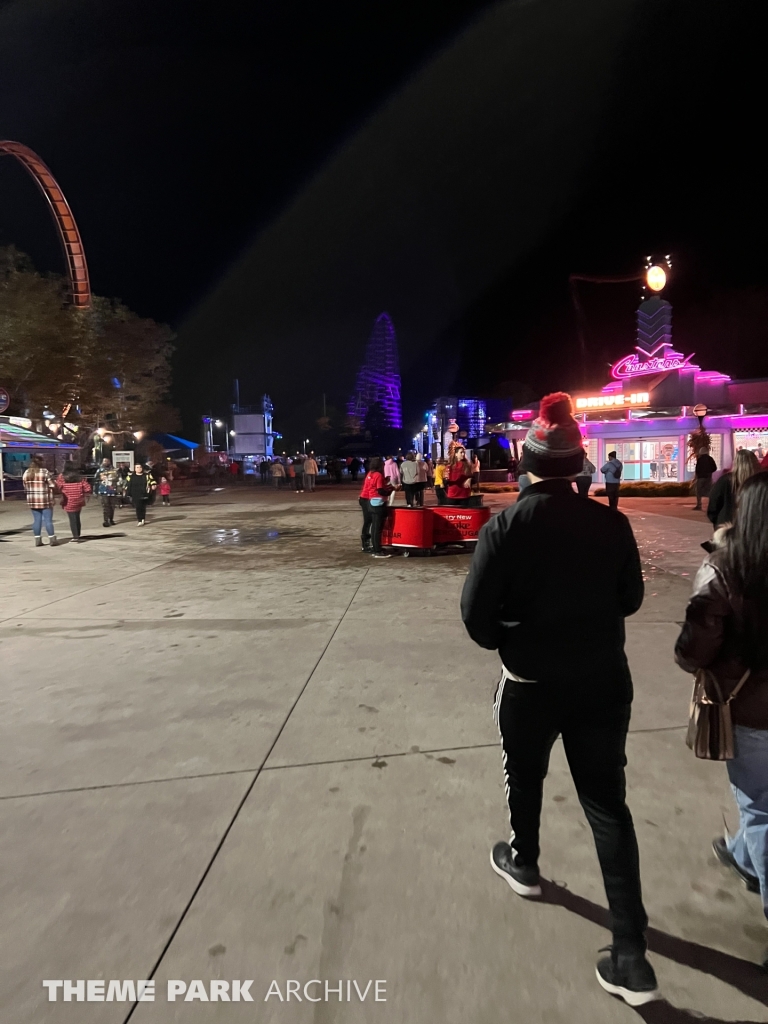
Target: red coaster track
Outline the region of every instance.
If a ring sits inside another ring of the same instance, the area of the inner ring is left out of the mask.
[[[24,145],[14,141],[0,140],[0,156],[7,155],[15,157],[33,178],[47,201],[58,230],[64,253],[70,285],[70,294],[72,303],[76,308],[87,309],[91,304],[91,293],[87,266],[81,237],[70,207],[56,180],[44,162],[30,149]]]

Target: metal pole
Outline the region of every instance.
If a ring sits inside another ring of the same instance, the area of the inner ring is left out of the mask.
[[[3,462],[2,449],[5,445],[0,444],[0,501],[5,501],[4,473],[4,467]]]

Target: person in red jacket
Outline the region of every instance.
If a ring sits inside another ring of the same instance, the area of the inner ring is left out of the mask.
[[[458,444],[454,449],[448,468],[444,475],[444,482],[446,489],[446,496],[450,504],[468,504],[471,496],[472,468],[466,457],[466,450]]]
[[[72,467],[66,469],[64,473],[57,478],[57,485],[62,495],[62,507],[67,514],[74,543],[80,543],[81,537],[81,528],[80,513],[86,502],[86,496],[91,493],[91,488],[88,482],[84,480],[80,472],[76,468]]]
[[[394,488],[385,481],[383,473],[383,460],[379,457],[374,457],[370,461],[359,498],[359,503],[363,513],[363,526],[361,536],[361,547],[363,552],[372,552],[374,558],[387,558],[391,556],[383,552],[381,545],[381,536],[384,522],[387,512],[387,498]]]

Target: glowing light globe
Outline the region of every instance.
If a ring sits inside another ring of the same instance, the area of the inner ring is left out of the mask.
[[[666,286],[667,275],[661,266],[655,265],[647,269],[646,278],[646,284],[651,291],[660,292]]]

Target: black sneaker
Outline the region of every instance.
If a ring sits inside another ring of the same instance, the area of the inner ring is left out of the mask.
[[[721,863],[732,870],[739,878],[743,883],[748,891],[759,894],[760,892],[760,885],[757,877],[745,871],[741,868],[727,848],[726,840],[722,837],[714,839],[712,844],[713,850],[716,856]]]
[[[527,866],[517,863],[517,855],[512,849],[509,843],[499,841],[492,849],[490,857],[491,867],[498,875],[506,880],[513,890],[519,895],[529,898],[541,896],[541,890],[538,866]]]
[[[657,980],[652,967],[643,953],[618,954],[610,947],[606,947],[611,951],[610,955],[599,960],[596,969],[597,980],[604,990],[633,1007],[637,1007],[660,998]]]

